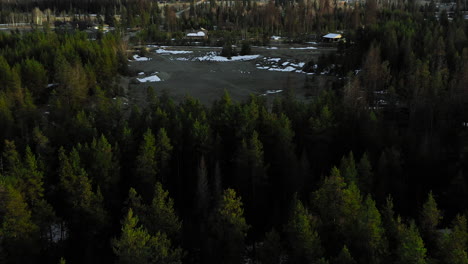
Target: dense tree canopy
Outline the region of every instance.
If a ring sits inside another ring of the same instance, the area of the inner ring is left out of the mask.
[[[100,31],[94,38],[79,29],[53,31],[48,27],[0,33],[0,249],[0,263],[242,263],[248,260],[265,263],[468,263],[468,37],[468,26],[459,8],[449,14],[437,11],[435,5],[417,6],[413,3],[368,1],[365,5],[340,4],[330,1],[272,1],[262,4],[252,1],[189,3],[189,10],[181,13],[172,5],[160,6],[153,1],[142,0],[102,1],[26,1],[0,2],[0,23],[17,23],[17,19],[33,20],[42,12],[52,17],[66,11],[74,21],[91,21],[90,13],[96,12],[101,27],[105,24],[115,26],[115,30],[105,34]],[[129,42],[185,43],[183,31],[201,27],[209,29],[211,34],[202,44],[225,46],[227,52],[235,44],[243,43],[242,53],[249,53],[250,44],[268,44],[271,35],[282,35],[286,42],[302,43],[325,32],[342,30],[347,41],[336,44],[337,52],[304,65],[304,70],[315,74],[328,71],[328,83],[311,97],[297,99],[291,89],[271,100],[255,95],[242,102],[234,101],[227,92],[210,106],[188,96],[176,101],[166,94],[157,94],[149,87],[145,100],[128,100],[119,78],[131,74],[128,70]]]

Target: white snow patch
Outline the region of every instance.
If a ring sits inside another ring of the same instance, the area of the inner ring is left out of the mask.
[[[292,50],[303,50],[314,49],[318,49],[315,47],[296,47],[298,48],[294,47],[289,48]]]
[[[200,32],[193,33],[189,33],[188,32],[187,37],[204,37],[206,34],[202,31],[198,31]]]
[[[151,60],[151,58],[143,57],[142,57],[138,55],[134,55],[133,58],[135,61],[147,61]]]
[[[304,62],[300,62],[300,63],[295,64],[297,63],[290,63],[289,65],[293,67],[299,68],[303,68],[305,64]]]
[[[275,40],[279,40],[282,38],[279,36],[272,36],[271,39]]]
[[[268,90],[263,94],[260,95],[263,96],[267,96],[265,95],[275,94],[283,92],[283,90]]]
[[[206,55],[202,57],[196,57],[192,59],[195,61],[205,61],[220,62],[239,61],[245,61],[257,59],[260,55],[248,55],[238,56],[234,56],[229,59],[228,58],[217,55],[217,53],[213,52],[211,52]]]
[[[150,76],[141,78],[137,78],[137,79],[140,83],[153,82],[160,82],[161,80],[157,75],[154,75]]]
[[[143,72],[139,72],[138,75],[141,75],[139,76],[146,74]]]
[[[274,62],[278,62],[282,59],[280,58],[269,58],[266,60]]]
[[[288,72],[294,71],[297,70],[293,67],[287,66],[289,67],[283,68],[285,69],[277,68],[271,68],[268,70],[273,71]]]
[[[181,54],[188,54],[193,53],[193,51],[189,51],[175,50],[171,50],[159,49],[155,51],[158,54],[165,54],[163,55],[170,54],[174,55]]]

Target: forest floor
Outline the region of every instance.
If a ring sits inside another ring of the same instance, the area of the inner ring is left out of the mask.
[[[325,48],[312,44],[302,45],[276,45],[269,47],[252,47],[251,56],[242,56],[234,57],[230,60],[217,56],[222,49],[215,47],[178,46],[147,46],[151,49],[144,58],[136,56],[129,63],[130,72],[133,72],[133,77],[126,77],[130,81],[128,85],[127,94],[131,102],[139,104],[144,102],[147,87],[153,87],[158,94],[165,90],[178,102],[188,95],[200,100],[204,104],[209,105],[215,100],[220,99],[226,89],[234,100],[245,100],[252,94],[265,96],[269,99],[282,94],[288,89],[293,89],[298,99],[305,100],[309,97],[317,94],[325,87],[327,82],[336,78],[332,76],[307,74],[301,71],[303,65],[312,60],[317,61],[319,55],[325,52],[336,52],[336,48]],[[155,82],[143,82],[146,80],[158,80]]]

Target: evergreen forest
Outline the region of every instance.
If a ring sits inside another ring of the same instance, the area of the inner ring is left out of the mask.
[[[163,7],[150,0],[24,1],[0,1],[0,23],[10,23],[10,19],[32,16],[33,9],[47,10],[52,14],[101,14],[105,23],[114,26],[115,30],[92,39],[82,30],[56,31],[46,25],[25,30],[0,31],[0,263],[87,263],[230,264],[251,263],[274,264],[355,264],[360,263],[439,264],[468,264],[468,21],[464,16],[461,2],[453,12],[439,11],[434,2],[420,4],[413,1],[369,1],[339,6],[336,1],[320,0],[270,1],[260,5],[255,1],[211,1],[209,5],[187,4],[191,10],[179,16],[170,6]],[[255,94],[243,101],[234,101],[228,91],[209,106],[190,96],[175,101],[167,92],[157,93],[149,86],[143,105],[122,100],[125,92],[119,84],[121,77],[132,74],[128,68],[131,44],[153,42],[163,44],[182,35],[185,30],[202,27],[213,30],[206,44],[230,45],[251,39],[251,44],[266,45],[273,34],[287,35],[289,42],[302,43],[310,36],[342,29],[347,41],[337,44],[337,52],[306,64],[303,71],[330,68],[336,78],[316,95],[306,100],[296,99],[294,87],[288,87],[271,101]],[[138,28],[138,33],[127,39],[128,28]]]

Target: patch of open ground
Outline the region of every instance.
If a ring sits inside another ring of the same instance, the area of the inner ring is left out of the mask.
[[[306,100],[310,96],[317,94],[327,80],[335,77],[309,75],[301,71],[304,64],[311,60],[317,61],[318,56],[324,52],[335,52],[334,48],[311,48],[310,43],[306,46],[277,45],[269,47],[252,47],[252,56],[240,57],[233,57],[231,61],[216,56],[220,49],[215,47],[193,47],[182,46],[166,47],[150,46],[150,51],[147,56],[150,60],[140,59],[129,62],[131,70],[137,74],[128,87],[128,95],[130,100],[139,103],[144,102],[147,87],[153,87],[157,94],[165,90],[177,101],[181,100],[187,95],[198,99],[203,103],[209,105],[220,98],[226,89],[234,100],[242,101],[248,98],[250,94],[261,95],[271,98],[281,95],[286,89],[293,89],[298,99]],[[146,81],[141,83],[138,79]]]

